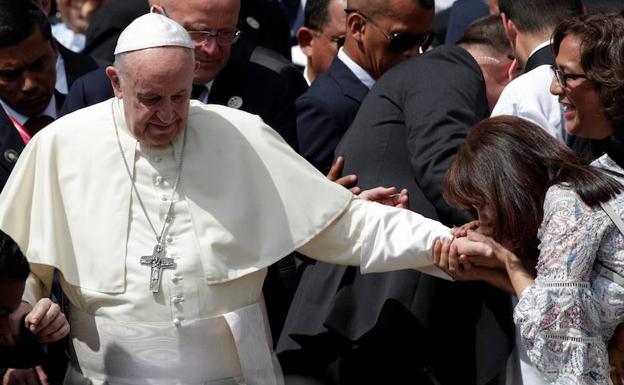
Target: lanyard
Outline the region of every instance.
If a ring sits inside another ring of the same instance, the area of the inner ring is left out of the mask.
[[[12,116],[8,114],[7,115],[17,130],[20,136],[24,143],[25,144],[26,144],[30,141],[31,137],[30,135],[20,123]]]

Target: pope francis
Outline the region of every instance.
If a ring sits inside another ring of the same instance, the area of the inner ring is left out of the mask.
[[[279,136],[256,116],[224,107],[190,102],[194,61],[193,42],[182,27],[162,15],[150,14],[137,18],[121,35],[117,45],[115,66],[107,69],[117,97],[61,118],[33,138],[21,156],[0,198],[0,228],[14,238],[29,259],[31,270],[24,299],[31,303],[49,294],[54,270],[61,272],[61,285],[70,302],[71,358],[65,384],[282,384],[282,376],[270,344],[261,295],[267,266],[294,250],[330,263],[361,265],[364,273],[411,268],[439,275],[432,265],[431,250],[436,239],[449,236],[449,228],[414,213],[361,200],[342,187],[329,181],[290,149]]]

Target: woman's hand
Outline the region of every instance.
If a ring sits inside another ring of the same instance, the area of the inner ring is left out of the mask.
[[[478,220],[474,220],[472,221],[467,223],[459,227],[455,228],[453,228],[451,232],[454,237],[456,238],[463,237],[467,236],[468,230],[476,230],[480,225]]]
[[[49,298],[44,298],[39,300],[25,318],[26,327],[30,332],[36,336],[39,342],[44,343],[56,341],[64,337],[68,334],[70,329],[69,324],[65,316],[61,311],[59,305],[54,303]]]
[[[437,265],[454,279],[460,281],[477,280],[484,281],[498,288],[511,294],[514,293],[512,285],[504,268],[494,268],[473,264],[473,258],[478,261],[482,260],[490,260],[495,258],[489,257],[470,257],[464,254],[459,255],[457,242],[465,242],[465,240],[456,239],[452,241],[448,240],[437,240],[434,246],[434,263]],[[462,246],[462,249],[467,250],[467,246]],[[469,246],[474,249],[474,245]]]

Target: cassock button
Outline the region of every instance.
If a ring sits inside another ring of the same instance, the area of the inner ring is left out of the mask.
[[[237,109],[241,108],[243,104],[243,100],[241,97],[237,96],[233,96],[228,100],[227,105],[228,107]]]
[[[4,157],[7,162],[12,163],[16,163],[16,162],[18,159],[19,155],[17,151],[12,149],[9,149],[4,152]]]
[[[254,18],[250,16],[246,18],[246,21],[249,26],[254,29],[257,30],[260,28],[260,24],[257,19]]]
[[[169,236],[166,238],[167,243],[171,243],[173,242],[173,238]]]

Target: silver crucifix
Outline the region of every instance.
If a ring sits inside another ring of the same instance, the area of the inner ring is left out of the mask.
[[[151,266],[150,279],[150,289],[153,293],[157,293],[159,291],[161,278],[163,269],[171,269],[175,267],[174,259],[165,257],[165,253],[164,248],[161,244],[157,244],[154,248],[153,254],[150,256],[142,256],[140,259],[140,263],[143,265],[147,265]]]

